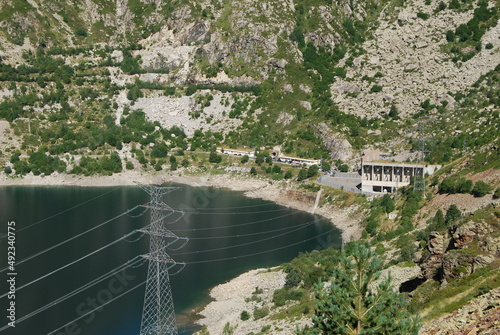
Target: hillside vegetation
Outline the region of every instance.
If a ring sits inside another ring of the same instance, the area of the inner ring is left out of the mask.
[[[328,0],[262,1],[194,0],[113,1],[5,0],[0,3],[0,161],[2,179],[56,174],[109,175],[127,170],[150,171],[168,170],[186,174],[223,173],[234,165],[243,167],[244,173],[276,181],[289,180],[308,198],[313,198],[320,187],[311,181],[323,169],[333,166],[356,172],[362,149],[377,148],[390,154],[394,160],[413,161],[421,150],[426,162],[443,166],[435,175],[427,177],[425,193],[415,192],[410,185],[395,195],[372,199],[339,190],[324,189],[320,204],[353,207],[362,220],[363,236],[384,261],[384,268],[419,268],[418,274],[402,280],[401,290],[411,296],[409,310],[421,314],[425,321],[440,316],[432,310],[450,312],[498,286],[500,127],[500,0]],[[330,250],[300,256],[283,268],[294,281],[293,289],[282,289],[276,296],[269,320],[291,317],[310,320],[315,306],[313,285],[328,273]],[[323,160],[322,166],[306,170],[272,162],[270,155],[277,146],[284,154]],[[257,151],[257,160],[214,153],[218,147]]]

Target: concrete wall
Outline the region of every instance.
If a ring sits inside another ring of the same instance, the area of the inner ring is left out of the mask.
[[[432,174],[441,166],[430,165],[426,166],[415,164],[368,162],[363,162],[361,170],[362,180],[362,190],[366,192],[392,192],[396,188],[409,185],[413,176],[423,177],[426,174]]]

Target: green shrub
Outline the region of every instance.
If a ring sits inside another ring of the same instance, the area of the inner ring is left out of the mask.
[[[299,172],[297,179],[297,181],[301,181],[307,179],[307,174],[308,176],[307,170],[303,169],[302,168]]]
[[[486,50],[487,48],[488,50],[493,48],[493,44],[491,43],[487,43],[485,46]]]
[[[342,172],[348,172],[349,170],[349,166],[346,164],[342,164],[341,166],[340,164],[339,171]]]
[[[241,162],[240,160],[241,164],[244,164],[248,162],[249,161],[249,157],[248,155],[244,155],[243,157],[242,155]]]
[[[380,204],[381,206],[385,208],[385,212],[388,213],[392,212],[395,208],[395,206],[394,202],[389,194],[385,194],[382,198]]]
[[[453,42],[455,39],[455,34],[452,30],[448,30],[446,33],[446,40],[449,42]]]
[[[24,175],[30,172],[31,170],[31,169],[26,161],[20,160],[18,161],[16,161],[13,166],[16,174],[19,175]]]
[[[481,180],[480,180],[476,182],[471,192],[475,197],[482,197],[491,192],[491,186]]]
[[[187,87],[186,92],[186,96],[190,96],[194,94],[195,92],[196,94],[197,88],[195,85],[191,85]]]
[[[136,86],[133,86],[127,93],[127,99],[132,100],[130,101],[135,101],[139,98],[143,97],[144,96],[141,90],[141,89]]]
[[[242,311],[240,315],[240,319],[243,321],[245,321],[249,319],[250,318],[250,314],[246,311]]]
[[[209,162],[212,163],[220,163],[222,160],[222,156],[221,156],[214,152],[211,152],[209,156]]]
[[[10,166],[5,166],[4,171],[5,174],[11,174],[12,172],[12,170]]]
[[[494,193],[493,196],[495,199],[499,199],[500,197],[500,188],[497,188]]]
[[[294,289],[286,288],[287,287],[280,289],[276,290],[273,294],[273,302],[277,307],[285,305],[286,301],[291,300],[295,301],[299,301],[302,297],[304,295],[304,291],[300,289]]]
[[[132,162],[131,161],[127,161],[126,164],[126,169],[129,170],[135,169],[134,168],[134,166]]]
[[[460,178],[457,183],[457,192],[460,193],[468,193],[471,191],[473,184],[474,183],[470,180],[464,178]]]
[[[307,171],[307,178],[315,177],[318,174],[319,168],[316,164],[313,164]]]
[[[283,179],[283,173],[274,173],[272,176],[272,180],[278,181]]]
[[[75,31],[75,35],[79,37],[87,37],[88,35],[87,31],[85,30],[87,29],[80,28]]]
[[[372,86],[370,90],[370,93],[377,93],[382,91],[383,89],[383,87],[379,85],[376,85],[376,84]]]
[[[301,48],[305,47],[305,40],[303,32],[301,28],[302,27],[296,26],[292,32],[289,37],[290,39],[291,40],[297,42],[297,43],[300,49]]]
[[[168,86],[170,87],[165,88],[164,93],[165,96],[170,96],[175,95],[176,91],[175,87]]]
[[[255,307],[253,313],[254,319],[257,320],[266,317],[269,313],[269,308],[267,307],[263,307],[261,308]]]
[[[445,222],[447,226],[449,226],[453,223],[459,218],[461,217],[461,212],[455,204],[451,204],[448,209],[445,216]]]
[[[418,12],[417,15],[417,17],[422,19],[425,20],[429,19],[430,15],[429,17],[429,14],[422,12]]]

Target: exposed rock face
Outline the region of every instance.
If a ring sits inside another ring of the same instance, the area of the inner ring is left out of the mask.
[[[495,47],[490,50],[483,49],[473,59],[466,62],[452,62],[449,55],[441,51],[441,46],[447,43],[445,36],[446,31],[469,21],[474,11],[458,12],[448,9],[434,14],[435,3],[426,6],[424,0],[406,2],[397,16],[383,12],[379,20],[380,25],[374,34],[374,39],[364,43],[363,47],[367,52],[353,60],[353,67],[347,68],[347,77],[336,81],[331,87],[334,100],[343,111],[361,116],[380,116],[380,112],[389,113],[390,104],[395,104],[401,116],[410,115],[420,110],[420,103],[428,99],[433,104],[440,105],[442,101],[448,101],[448,108],[452,108],[454,100],[447,92],[456,92],[470,86],[482,75],[495,68],[498,63],[498,53],[493,49],[498,48],[499,40],[493,36],[500,35],[500,26],[496,26],[487,32],[483,38],[484,43],[491,42]],[[430,14],[429,20],[423,20],[417,17],[416,12],[422,12]],[[369,92],[375,83],[383,88],[381,92]],[[374,82],[361,79],[365,76],[375,78]],[[379,71],[382,76],[375,76]],[[352,93],[356,93],[354,98]]]
[[[429,242],[428,248],[432,255],[442,255],[446,249],[446,241],[445,237],[438,232],[431,232]]]
[[[390,267],[381,271],[380,278],[372,283],[370,283],[370,289],[374,289],[384,280],[388,277],[392,278],[391,279],[392,285],[394,290],[398,291],[402,283],[403,283],[418,277],[421,276],[421,271],[420,267],[416,266],[410,267],[403,267],[394,265]]]
[[[197,129],[226,132],[237,127],[243,122],[238,119],[232,119],[226,117],[230,109],[224,105],[222,101],[226,99],[231,101],[231,95],[227,93],[218,93],[213,96],[210,106],[206,107],[200,106],[196,101],[195,96],[171,97],[161,96],[157,97],[141,98],[130,108],[135,109],[142,109],[151,121],[159,121],[162,127],[169,129],[173,126],[179,126],[188,136],[192,136]],[[195,111],[201,112],[198,117],[192,116]],[[199,95],[208,94],[210,92],[201,91]]]
[[[434,320],[424,325],[420,331],[419,335],[471,335],[475,334],[494,335],[499,334],[500,324],[500,288],[496,288],[488,293],[481,296],[473,300],[467,305],[454,312]]]
[[[330,152],[330,156],[332,160],[339,160],[345,161],[350,160],[353,156],[353,152],[352,147],[348,141],[341,135],[332,131],[324,122],[313,126],[315,132],[322,140],[325,146]]]
[[[438,274],[438,272],[442,267],[443,257],[446,247],[447,239],[442,235],[437,232],[431,232],[430,237],[428,244],[428,248],[430,255],[421,265],[423,278],[432,279]]]
[[[286,126],[292,122],[294,118],[294,116],[290,114],[285,112],[281,112],[276,122],[279,124],[284,124],[282,125]]]
[[[500,254],[500,237],[496,236],[494,227],[482,222],[469,222],[451,231],[451,237],[444,236],[436,232],[431,232],[428,244],[428,249],[430,254],[421,264],[422,271],[424,278],[431,279],[456,279],[472,273],[482,267],[492,263]]]
[[[197,20],[191,24],[183,30],[178,39],[184,44],[199,43],[206,43],[210,41],[211,36],[208,23],[202,20]]]

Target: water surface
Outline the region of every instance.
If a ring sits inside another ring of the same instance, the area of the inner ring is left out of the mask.
[[[126,239],[105,247],[133,231],[149,224],[150,212],[141,207],[124,215],[128,210],[149,201],[149,195],[138,187],[106,187],[94,188],[72,187],[10,186],[0,188],[1,235],[7,233],[7,221],[16,221],[16,260],[20,261],[97,226],[101,226],[75,239],[16,266],[18,287],[32,281],[37,281],[16,293],[16,315],[18,319],[81,287],[149,250],[149,237],[136,232]],[[182,188],[163,196],[164,201],[174,209],[181,209],[186,213],[181,217],[176,213],[167,218],[165,226],[177,235],[191,239],[182,249],[169,252],[172,258],[187,265],[182,272],[170,277],[176,313],[182,316],[199,304],[209,299],[208,289],[250,269],[274,266],[290,260],[302,252],[331,245],[337,247],[340,242],[340,233],[326,221],[317,216],[291,209],[258,199],[245,198],[242,193],[211,188],[197,188],[184,185],[168,185]],[[16,328],[0,331],[2,335],[46,334],[71,322],[55,334],[76,334],[105,335],[114,334],[139,335],[145,286],[138,286],[147,279],[147,263],[135,268],[128,268],[117,277],[111,277],[17,324]],[[190,318],[180,317],[179,334],[191,334],[195,329]],[[0,268],[6,267],[7,240],[0,239]],[[1,327],[7,323],[6,312],[9,300],[5,297],[0,299]],[[7,292],[7,271],[0,272],[0,295]],[[111,299],[115,300],[72,323],[75,319]],[[94,253],[70,266],[65,265]],[[173,248],[183,245],[180,240]],[[133,291],[123,294],[137,285]],[[181,267],[174,267],[172,273]]]

